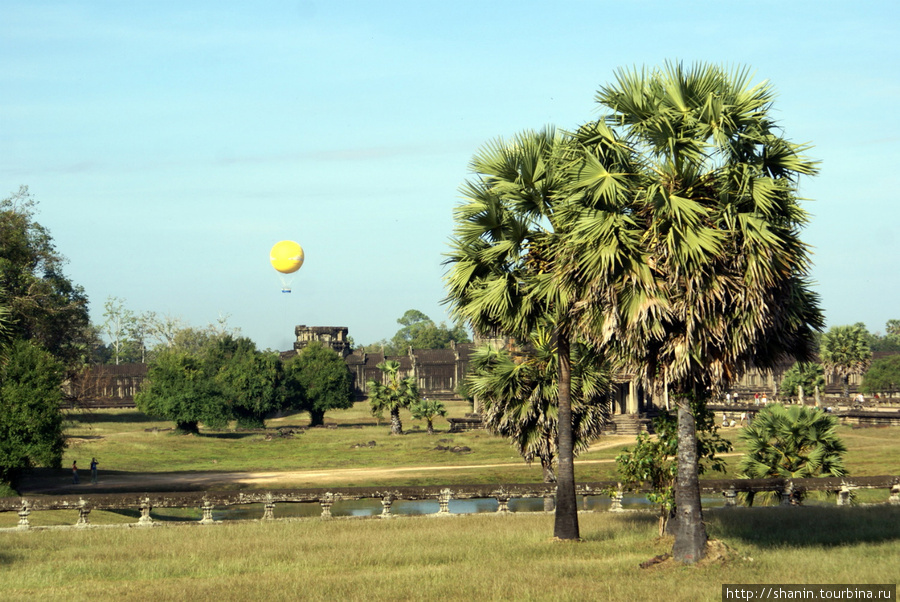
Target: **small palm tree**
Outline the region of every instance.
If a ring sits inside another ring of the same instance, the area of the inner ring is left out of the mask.
[[[847,448],[836,432],[838,423],[835,417],[818,409],[795,405],[786,407],[780,404],[772,404],[763,408],[756,416],[751,424],[743,429],[739,436],[747,445],[747,452],[739,462],[739,476],[753,479],[768,478],[805,478],[825,476],[838,477],[848,474],[842,459]],[[753,493],[748,495],[748,503],[752,505]],[[798,492],[794,498],[798,503],[802,498]]]
[[[371,380],[367,382],[371,408],[373,415],[380,416],[386,408],[390,413],[391,419],[391,435],[402,435],[402,424],[399,414],[400,408],[408,408],[419,399],[418,390],[413,377],[400,378],[399,373],[400,363],[393,360],[388,360],[376,365],[387,377],[387,384]]]
[[[808,394],[818,389],[823,390],[825,385],[824,372],[823,368],[820,364],[809,362],[796,362],[784,375],[779,390],[781,395],[791,396],[798,395],[801,389]]]
[[[470,391],[484,403],[482,417],[489,431],[509,439],[528,464],[537,458],[541,463],[544,483],[556,482],[554,465],[559,453],[558,440],[559,409],[558,404],[558,355],[550,331],[540,327],[532,335],[528,347],[509,350],[484,346],[476,350],[470,358],[471,373],[467,380]],[[600,434],[609,412],[607,394],[611,389],[610,367],[578,344],[573,349],[572,403],[573,454],[584,451]]]
[[[432,400],[425,398],[419,400],[410,406],[411,413],[414,419],[418,420],[422,419],[426,420],[427,428],[427,432],[430,436],[434,434],[433,421],[436,416],[446,417],[447,411],[443,402],[439,400]]]

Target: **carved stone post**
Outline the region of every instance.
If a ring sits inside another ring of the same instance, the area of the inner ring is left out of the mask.
[[[441,490],[439,499],[440,509],[438,514],[442,516],[449,515],[449,502],[452,496],[452,491],[446,488]]]
[[[202,507],[203,516],[201,520],[200,519],[200,524],[212,524],[215,522],[213,518],[212,513],[214,509],[214,505],[208,500],[204,500],[204,503]]]
[[[842,485],[841,489],[837,493],[837,499],[836,501],[838,506],[845,506],[850,505],[850,488],[846,485]]]
[[[729,489],[723,492],[724,498],[725,498],[724,507],[729,508],[736,507],[737,503],[737,493],[734,488],[735,487],[730,487]]]
[[[381,518],[392,518],[391,508],[394,500],[393,496],[388,495],[383,497],[382,502],[383,509],[381,514]]]
[[[900,505],[900,484],[894,484],[891,488],[890,492],[889,503],[892,505]]]
[[[334,501],[334,494],[329,492],[324,495],[319,501],[322,509],[321,519],[331,519],[332,517],[331,509],[333,505]]]
[[[610,512],[623,512],[624,510],[622,504],[624,496],[622,484],[618,482],[617,490],[612,494],[611,499],[611,503]]]
[[[794,490],[793,483],[789,480],[787,484],[781,493],[781,506],[790,506],[792,503],[792,498]]]
[[[143,499],[140,507],[141,515],[137,523],[142,526],[152,526],[153,521],[150,515],[152,508],[149,497]]]
[[[30,512],[30,505],[26,499],[23,503],[22,509],[18,512],[19,520],[17,528],[21,530],[25,530],[30,528],[30,524],[28,518]]]
[[[79,502],[79,517],[76,524],[76,527],[87,527],[89,524],[88,516],[92,510],[82,498]]]

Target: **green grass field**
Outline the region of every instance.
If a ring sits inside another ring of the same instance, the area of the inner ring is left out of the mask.
[[[722,583],[897,583],[900,577],[900,509],[882,506],[865,508],[759,508],[707,512],[709,534],[727,546],[723,554],[700,566],[686,567],[666,563],[643,570],[638,564],[670,550],[671,540],[655,538],[655,517],[647,513],[582,513],[580,519],[583,542],[552,541],[553,516],[538,512],[503,516],[472,515],[449,518],[427,517],[359,520],[251,522],[163,528],[66,530],[0,534],[0,599],[81,600],[407,600],[721,600]]]
[[[426,485],[450,483],[521,482],[541,481],[539,465],[526,466],[509,443],[482,430],[449,434],[447,421],[439,418],[435,423],[436,435],[428,436],[422,423],[404,414],[405,436],[391,437],[386,421],[377,424],[362,401],[349,410],[327,413],[326,422],[334,428],[305,429],[308,419],[305,413],[267,420],[268,431],[295,429],[294,437],[267,440],[264,432],[202,431],[200,436],[173,435],[171,423],[153,420],[133,410],[77,411],[67,413],[69,442],[62,464],[67,468],[74,459],[86,469],[92,457],[98,457],[102,471],[151,472],[192,471],[283,471],[352,468],[386,468],[400,466],[480,466],[436,474],[402,475],[402,485]],[[900,427],[871,428],[840,427],[840,434],[850,450],[845,460],[852,476],[895,474],[900,468]],[[579,482],[617,479],[613,459],[630,441],[615,437],[597,440],[599,448],[579,455],[576,475]],[[745,448],[737,438],[738,428],[720,429],[721,434],[735,443],[734,455],[729,458],[727,476],[736,476],[737,457]],[[448,403],[449,416],[462,416],[468,409],[467,403]],[[376,481],[362,480],[344,485],[366,486],[384,484],[393,477],[378,476]],[[472,452],[458,453],[435,449],[439,446],[468,446]],[[291,483],[294,487],[315,486],[319,483]],[[375,447],[353,447],[375,441]],[[65,469],[58,474],[64,480],[70,473]]]

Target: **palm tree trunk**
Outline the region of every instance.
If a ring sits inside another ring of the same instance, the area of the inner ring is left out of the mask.
[[[688,398],[680,397],[678,403],[678,427],[677,472],[675,492],[676,511],[675,540],[672,553],[675,559],[683,563],[692,564],[703,558],[706,552],[707,534],[703,522],[700,496],[695,418],[691,410]]]
[[[559,360],[558,407],[558,460],[557,491],[554,536],[560,539],[580,539],[577,511],[577,500],[575,492],[574,465],[574,448],[572,426],[571,387],[571,359],[570,342],[567,336],[557,327],[557,344]]]
[[[391,409],[391,435],[402,435],[402,423],[400,419],[399,412],[399,408],[396,407]]]

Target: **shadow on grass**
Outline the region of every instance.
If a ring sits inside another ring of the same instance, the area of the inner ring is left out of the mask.
[[[133,423],[160,422],[160,419],[148,416],[136,410],[132,411],[107,412],[85,409],[66,411],[65,415],[66,419],[72,422],[85,424],[98,423]]]
[[[798,547],[825,547],[859,543],[881,543],[900,539],[900,508],[886,505],[861,507],[774,507],[719,509],[705,512],[711,538],[737,539],[757,546],[769,548]]]
[[[232,482],[233,477],[242,473],[231,471],[192,471],[186,472],[152,473],[106,470],[100,472],[98,483],[91,485],[89,476],[82,476],[80,484],[73,484],[70,470],[37,468],[18,479],[16,489],[21,496],[42,495],[70,495],[124,493],[190,492],[194,491],[235,490],[246,488],[245,484],[238,482]]]
[[[205,438],[231,440],[238,440],[252,437],[256,437],[266,433],[266,431],[258,430],[254,430],[250,431],[224,432],[201,432],[199,436]]]

